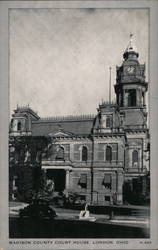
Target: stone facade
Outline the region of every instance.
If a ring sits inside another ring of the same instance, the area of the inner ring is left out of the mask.
[[[53,141],[48,145],[42,158],[42,168],[46,173],[49,178],[54,180],[56,192],[65,191],[79,193],[83,199],[94,204],[122,204],[124,199],[124,189],[125,183],[132,182],[133,180],[147,175],[149,171],[149,156],[148,158],[149,132],[147,126],[147,116],[145,100],[148,85],[145,81],[145,65],[141,65],[138,60],[139,55],[132,44],[131,39],[129,44],[123,55],[124,60],[121,66],[116,68],[116,74],[117,76],[115,88],[116,98],[116,103],[103,102],[99,106],[97,115],[90,115],[59,117],[41,118],[29,107],[17,107],[12,116],[10,127],[10,136],[49,136]]]

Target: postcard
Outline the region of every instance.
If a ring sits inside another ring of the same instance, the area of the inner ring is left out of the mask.
[[[1,34],[0,43],[1,57],[0,61],[1,97],[1,201],[0,211],[1,225],[1,238],[0,245],[1,249],[157,249],[158,245],[157,233],[157,214],[158,210],[157,193],[157,113],[157,81],[158,51],[156,46],[157,42],[157,16],[158,6],[157,1],[0,1],[0,24]]]

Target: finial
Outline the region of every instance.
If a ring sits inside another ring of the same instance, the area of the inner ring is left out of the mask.
[[[131,40],[134,34],[131,32],[130,33],[130,38]]]
[[[129,49],[132,49],[133,48],[132,44],[132,40],[133,34],[134,33],[130,32],[130,36]]]
[[[125,58],[129,55],[125,54],[128,52],[135,52],[137,54],[137,58],[139,55],[137,51],[137,49],[133,42],[133,38],[134,34],[131,32],[130,31],[129,37],[129,39],[130,37],[129,42],[124,54],[124,58]]]

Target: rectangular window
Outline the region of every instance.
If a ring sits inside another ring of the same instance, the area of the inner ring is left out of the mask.
[[[112,121],[112,115],[108,115],[107,117],[106,115],[106,128],[111,128],[113,126]]]
[[[105,197],[105,201],[110,202],[110,196],[105,196],[104,199]]]
[[[79,183],[80,187],[81,185],[81,188],[87,188],[87,174],[81,174],[80,176]]]
[[[104,176],[103,183],[102,183],[106,189],[110,189],[111,191],[111,174],[105,174]]]
[[[110,146],[106,146],[106,160],[107,162],[111,162],[112,160],[112,147]]]
[[[136,106],[136,90],[135,89],[132,89],[128,90],[128,104],[129,108],[131,106]]]

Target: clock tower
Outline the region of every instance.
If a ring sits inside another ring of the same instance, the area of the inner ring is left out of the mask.
[[[130,128],[134,126],[136,128],[142,128],[146,127],[146,113],[145,96],[147,89],[148,85],[145,79],[145,64],[140,64],[138,60],[139,54],[136,48],[133,43],[132,38],[133,34],[130,34],[130,40],[128,45],[123,55],[124,60],[121,66],[116,68],[116,84],[115,86],[116,100],[123,118],[122,121],[122,125],[126,126]]]

